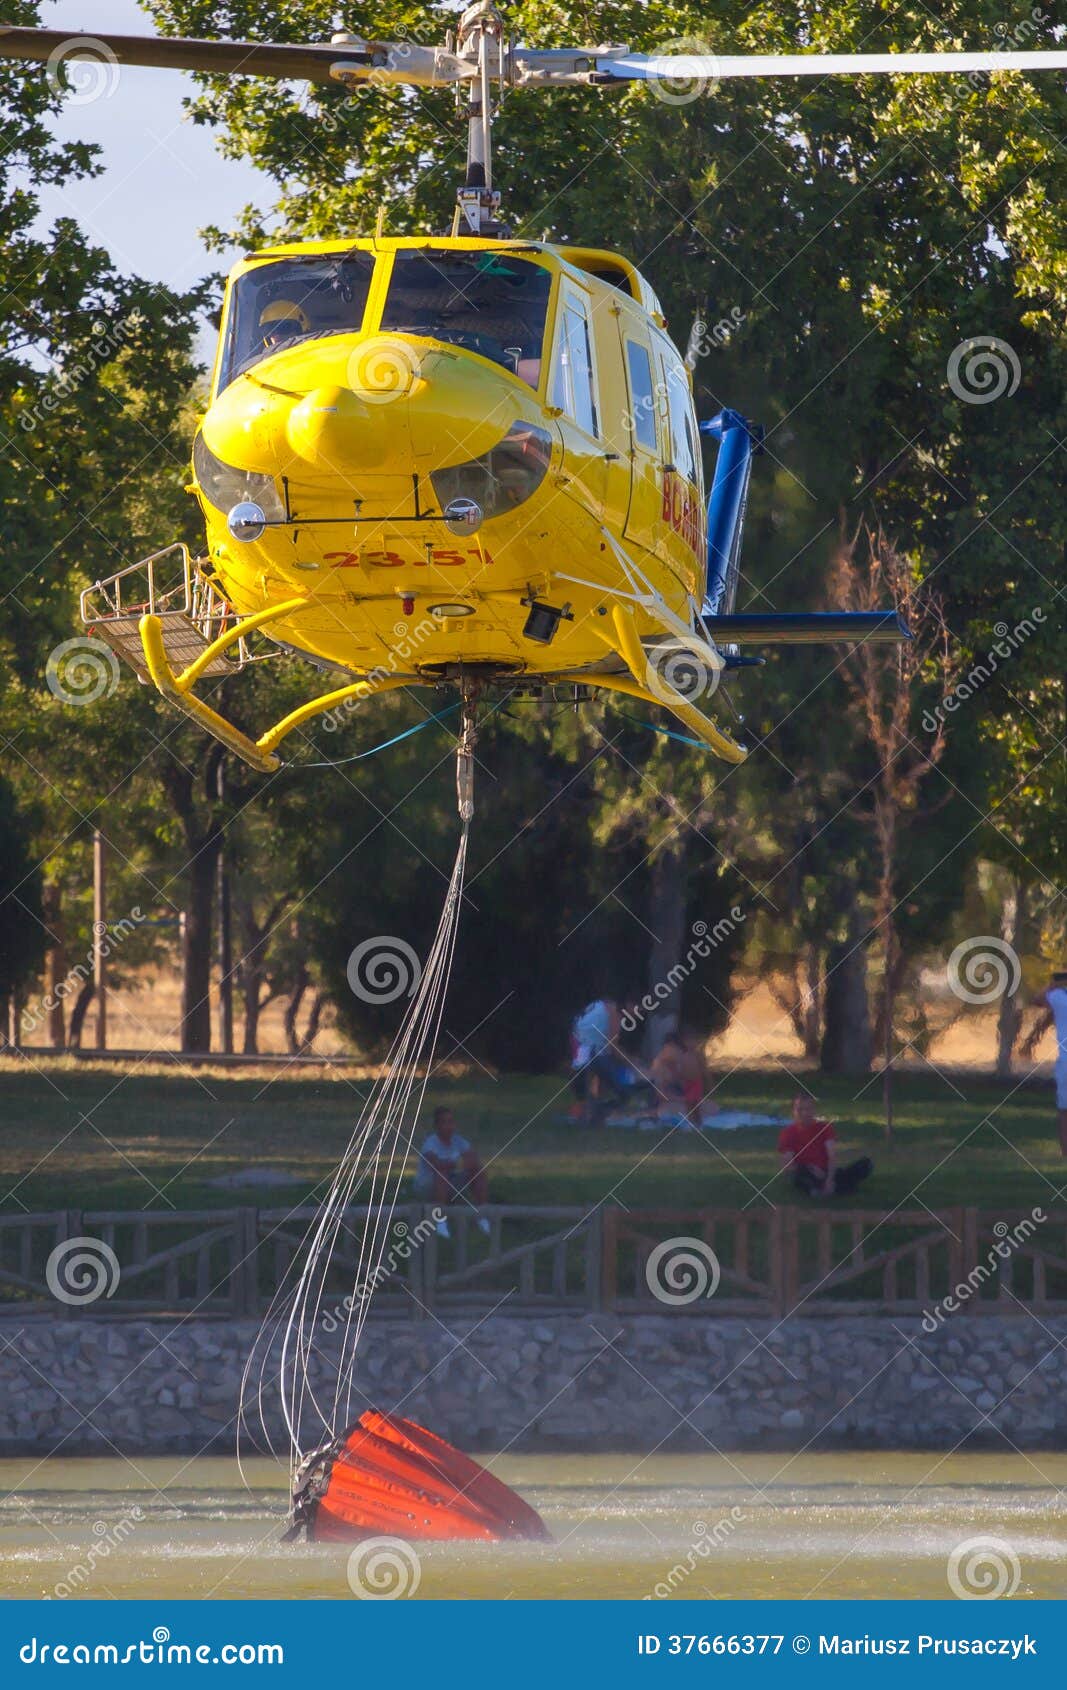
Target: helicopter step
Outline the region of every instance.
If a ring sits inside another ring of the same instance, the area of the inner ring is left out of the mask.
[[[142,684],[152,683],[139,629],[144,615],[149,612],[160,619],[164,649],[170,666],[183,670],[200,658],[236,620],[235,614],[214,585],[201,573],[187,546],[178,542],[96,582],[80,594],[81,621],[135,671]],[[213,654],[199,672],[210,677],[239,671],[251,660],[243,637]]]

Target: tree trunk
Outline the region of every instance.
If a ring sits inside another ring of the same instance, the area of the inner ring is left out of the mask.
[[[657,1054],[665,1038],[678,1030],[681,1016],[681,993],[675,972],[683,957],[687,895],[686,842],[681,829],[661,845],[652,857],[649,923],[653,936],[649,960],[648,990],[657,999],[658,1007],[649,1017],[645,1030],[644,1053],[649,1061]]]
[[[806,982],[802,1006],[802,1040],[805,1060],[811,1064],[819,1060],[822,1017],[823,984],[820,974],[820,955],[817,945],[809,944],[805,949],[804,969]]]
[[[1014,1053],[1022,1022],[1022,1012],[1017,991],[1010,993],[1006,992],[1001,996],[998,1008],[996,1070],[998,1078],[1008,1078],[1012,1075]],[[1001,935],[1005,943],[1018,955],[1022,932],[1026,918],[1026,893],[1019,881],[1013,880],[1002,909]]]
[[[310,983],[306,969],[301,968],[289,997],[284,1015],[284,1026],[288,1050],[292,1054],[298,1054],[300,1049],[296,1028],[297,1019],[302,1000]]]
[[[219,1048],[226,1055],[232,1054],[234,1049],[233,1028],[233,983],[231,905],[229,874],[224,841],[220,839],[216,869],[217,891],[219,1031]]]
[[[325,991],[319,990],[314,997],[304,1036],[300,1045],[301,1053],[305,1053],[311,1050],[320,1029],[322,1016],[327,999]]]
[[[44,995],[50,1006],[48,1010],[48,1038],[53,1050],[63,1050],[66,1045],[64,999],[56,990],[66,980],[68,968],[62,916],[62,896],[59,884],[48,880],[42,890],[42,912],[49,939],[44,961]]]
[[[262,1006],[260,996],[260,984],[259,975],[252,969],[248,969],[242,983],[243,1023],[243,1052],[247,1055],[258,1055],[258,1026]]]
[[[68,1048],[72,1050],[79,1050],[81,1046],[82,1031],[85,1019],[95,993],[95,986],[91,976],[83,980],[72,1009],[70,1021]]]
[[[211,1014],[210,995],[212,952],[212,916],[220,835],[213,829],[202,841],[188,868],[187,897],[182,937],[181,1049],[183,1053],[205,1053],[211,1051]]]
[[[860,921],[853,904],[845,940],[831,947],[828,957],[824,989],[824,1031],[819,1065],[824,1073],[857,1076],[869,1073],[872,1059],[872,1040],[867,985],[867,963]]]

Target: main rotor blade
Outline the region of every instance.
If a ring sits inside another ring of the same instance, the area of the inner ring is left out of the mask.
[[[447,50],[408,43],[368,41],[352,36],[339,36],[327,43],[283,44],[112,34],[92,35],[0,24],[0,59],[26,60],[55,64],[76,59],[227,75],[243,75],[326,84],[372,81],[384,84],[451,85],[474,76],[475,68]]]
[[[1067,70],[1067,50],[1050,49],[1027,51],[960,51],[841,54],[732,55],[680,55],[658,56],[627,53],[618,57],[593,54],[596,81],[714,81],[738,78],[771,78],[882,74],[968,74],[977,72]]]

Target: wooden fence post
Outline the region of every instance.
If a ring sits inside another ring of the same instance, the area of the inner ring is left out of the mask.
[[[603,1211],[598,1205],[589,1217],[586,1233],[585,1270],[588,1308],[594,1312],[602,1311],[603,1305],[602,1273],[603,1267]]]
[[[775,1208],[778,1225],[772,1235],[775,1239],[775,1249],[778,1265],[774,1293],[776,1318],[780,1320],[788,1316],[796,1306],[799,1293],[799,1242],[798,1213],[793,1205]]]
[[[956,1284],[966,1281],[978,1264],[979,1236],[979,1212],[977,1207],[969,1206],[960,1210],[962,1246],[958,1253],[958,1272],[949,1291],[954,1290]],[[963,1312],[968,1311],[972,1304],[968,1298],[963,1304]]]
[[[615,1309],[618,1286],[618,1267],[619,1219],[621,1211],[618,1207],[613,1206],[602,1209],[600,1295],[600,1308],[607,1313]]]
[[[253,1315],[259,1311],[258,1264],[259,1221],[257,1208],[243,1207],[234,1212],[233,1257],[234,1266],[231,1281],[231,1297],[234,1314]]]

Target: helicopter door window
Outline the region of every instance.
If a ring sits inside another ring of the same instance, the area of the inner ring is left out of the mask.
[[[374,266],[373,255],[358,251],[282,259],[258,264],[237,279],[231,295],[219,383],[220,391],[252,365],[302,341],[361,330]]]
[[[627,366],[630,388],[631,414],[634,439],[637,444],[653,452],[657,450],[656,401],[650,355],[645,347],[627,338],[626,343]]]
[[[400,251],[395,256],[381,322],[383,332],[417,335],[470,350],[506,368],[535,388],[539,382],[551,279],[548,270],[527,260],[488,250],[474,253]]]
[[[678,366],[668,362],[665,367],[672,461],[677,471],[692,483],[699,485],[699,461],[692,412],[692,401],[688,382]]]
[[[567,289],[561,302],[560,323],[552,381],[552,404],[570,416],[585,431],[594,436],[599,435],[588,312],[585,301],[577,294]]]

